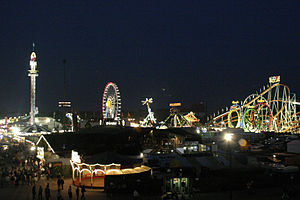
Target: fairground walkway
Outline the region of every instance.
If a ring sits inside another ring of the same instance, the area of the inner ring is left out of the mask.
[[[257,190],[254,194],[249,194],[245,191],[234,191],[231,199],[238,200],[281,200],[282,188],[270,188],[266,189]],[[0,189],[0,199],[7,200],[32,200],[32,186],[26,185],[20,185],[18,186],[10,185]],[[88,189],[87,187],[85,196],[87,200],[133,200],[133,194],[116,194],[108,195],[101,189]],[[219,192],[217,193],[196,193],[191,197],[185,196],[184,200],[185,199],[213,200],[223,200],[230,199],[230,192]],[[43,199],[45,200],[44,189],[49,182],[51,193],[51,199],[57,199],[57,179],[52,179],[49,181],[42,179],[36,184],[37,194],[40,184],[43,189]],[[62,195],[64,200],[68,200],[68,187],[72,184],[71,179],[65,179],[64,189],[62,191]],[[163,199],[159,196],[144,196],[141,193],[140,200],[156,200]],[[72,189],[73,197],[72,199],[76,200],[76,192],[75,194],[76,186],[71,185]],[[300,199],[300,192],[298,192],[293,199]],[[296,186],[296,191],[300,191],[300,186]],[[178,199],[181,199],[180,195]],[[38,199],[36,194],[36,199]]]

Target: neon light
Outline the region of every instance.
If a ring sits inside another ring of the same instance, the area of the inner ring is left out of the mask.
[[[116,84],[111,82],[109,82],[105,87],[102,98],[102,109],[103,119],[109,119],[120,120],[121,108],[121,102],[120,93]],[[112,93],[109,93],[110,88],[114,89]]]
[[[142,105],[147,105],[148,114],[144,120],[142,121],[141,122],[141,126],[146,127],[150,127],[154,125],[152,124],[156,124],[156,118],[154,116],[154,111],[153,113],[150,107],[150,103],[153,103],[153,99],[151,98],[148,99],[147,97],[143,102],[142,100]]]
[[[236,128],[240,127],[241,121],[241,119],[239,111],[237,109],[233,109],[229,112],[228,117],[228,123],[229,121],[228,126],[231,128],[233,128],[233,125],[231,120],[231,116],[233,112],[236,112],[238,117],[238,122],[236,126],[234,127]]]
[[[40,141],[42,137],[47,144],[53,153],[55,153],[55,152],[51,146],[43,135],[42,135],[36,144],[37,146]]]
[[[77,152],[73,150],[72,151],[71,155],[71,159],[73,162],[80,163],[81,163],[81,160],[79,155],[78,152]]]
[[[260,118],[259,113],[256,109],[251,108],[247,109],[244,113],[243,118],[244,119],[243,121],[243,125],[244,129],[251,131],[249,126],[246,125],[251,124],[252,124],[253,128],[253,130],[255,130],[259,129],[260,125],[261,125],[261,121]],[[253,112],[249,115],[252,115],[252,120],[249,120],[249,118],[247,116],[249,112]],[[257,123],[255,124],[255,113],[256,115],[257,120],[256,121]]]

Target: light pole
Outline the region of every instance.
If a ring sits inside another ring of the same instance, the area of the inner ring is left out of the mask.
[[[229,148],[229,168],[231,171],[232,167],[232,152],[231,143],[233,138],[233,134],[231,133],[226,133],[224,136],[224,138],[227,144],[227,148]],[[232,200],[232,183],[230,186],[230,200]]]

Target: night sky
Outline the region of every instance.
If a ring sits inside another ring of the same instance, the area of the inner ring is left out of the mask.
[[[15,1],[1,1],[0,8],[1,33],[0,38],[0,85],[1,89],[0,112],[30,112],[30,80],[28,76],[29,62],[33,41],[37,55],[39,75],[37,79],[37,104],[40,112],[56,111],[59,100],[63,100],[63,59],[66,59],[67,81],[67,96],[77,110],[100,111],[102,94],[106,83],[110,81],[118,84],[122,99],[122,107],[128,110],[146,109],[139,102],[147,97],[154,97],[153,109],[166,108],[170,102],[181,102],[185,105],[202,102],[206,102],[209,113],[230,105],[232,100],[241,100],[254,93],[268,83],[268,77],[272,75],[281,75],[281,82],[289,86],[292,92],[296,93],[300,100],[300,0],[288,1],[276,0],[268,1],[254,0],[220,1],[209,0],[205,1],[147,0],[113,0],[32,1],[28,0]]]

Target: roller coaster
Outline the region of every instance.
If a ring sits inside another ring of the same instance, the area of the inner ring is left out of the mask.
[[[260,93],[251,94],[242,101],[233,101],[230,108],[223,109],[223,113],[217,115],[210,118],[208,126],[215,129],[232,128],[241,128],[248,132],[254,132],[258,133],[263,132],[291,133],[293,134],[300,133],[300,112],[297,112],[296,106],[300,104],[296,100],[296,94],[291,93],[289,87],[280,83],[280,77],[270,77],[267,87],[264,86]]]

